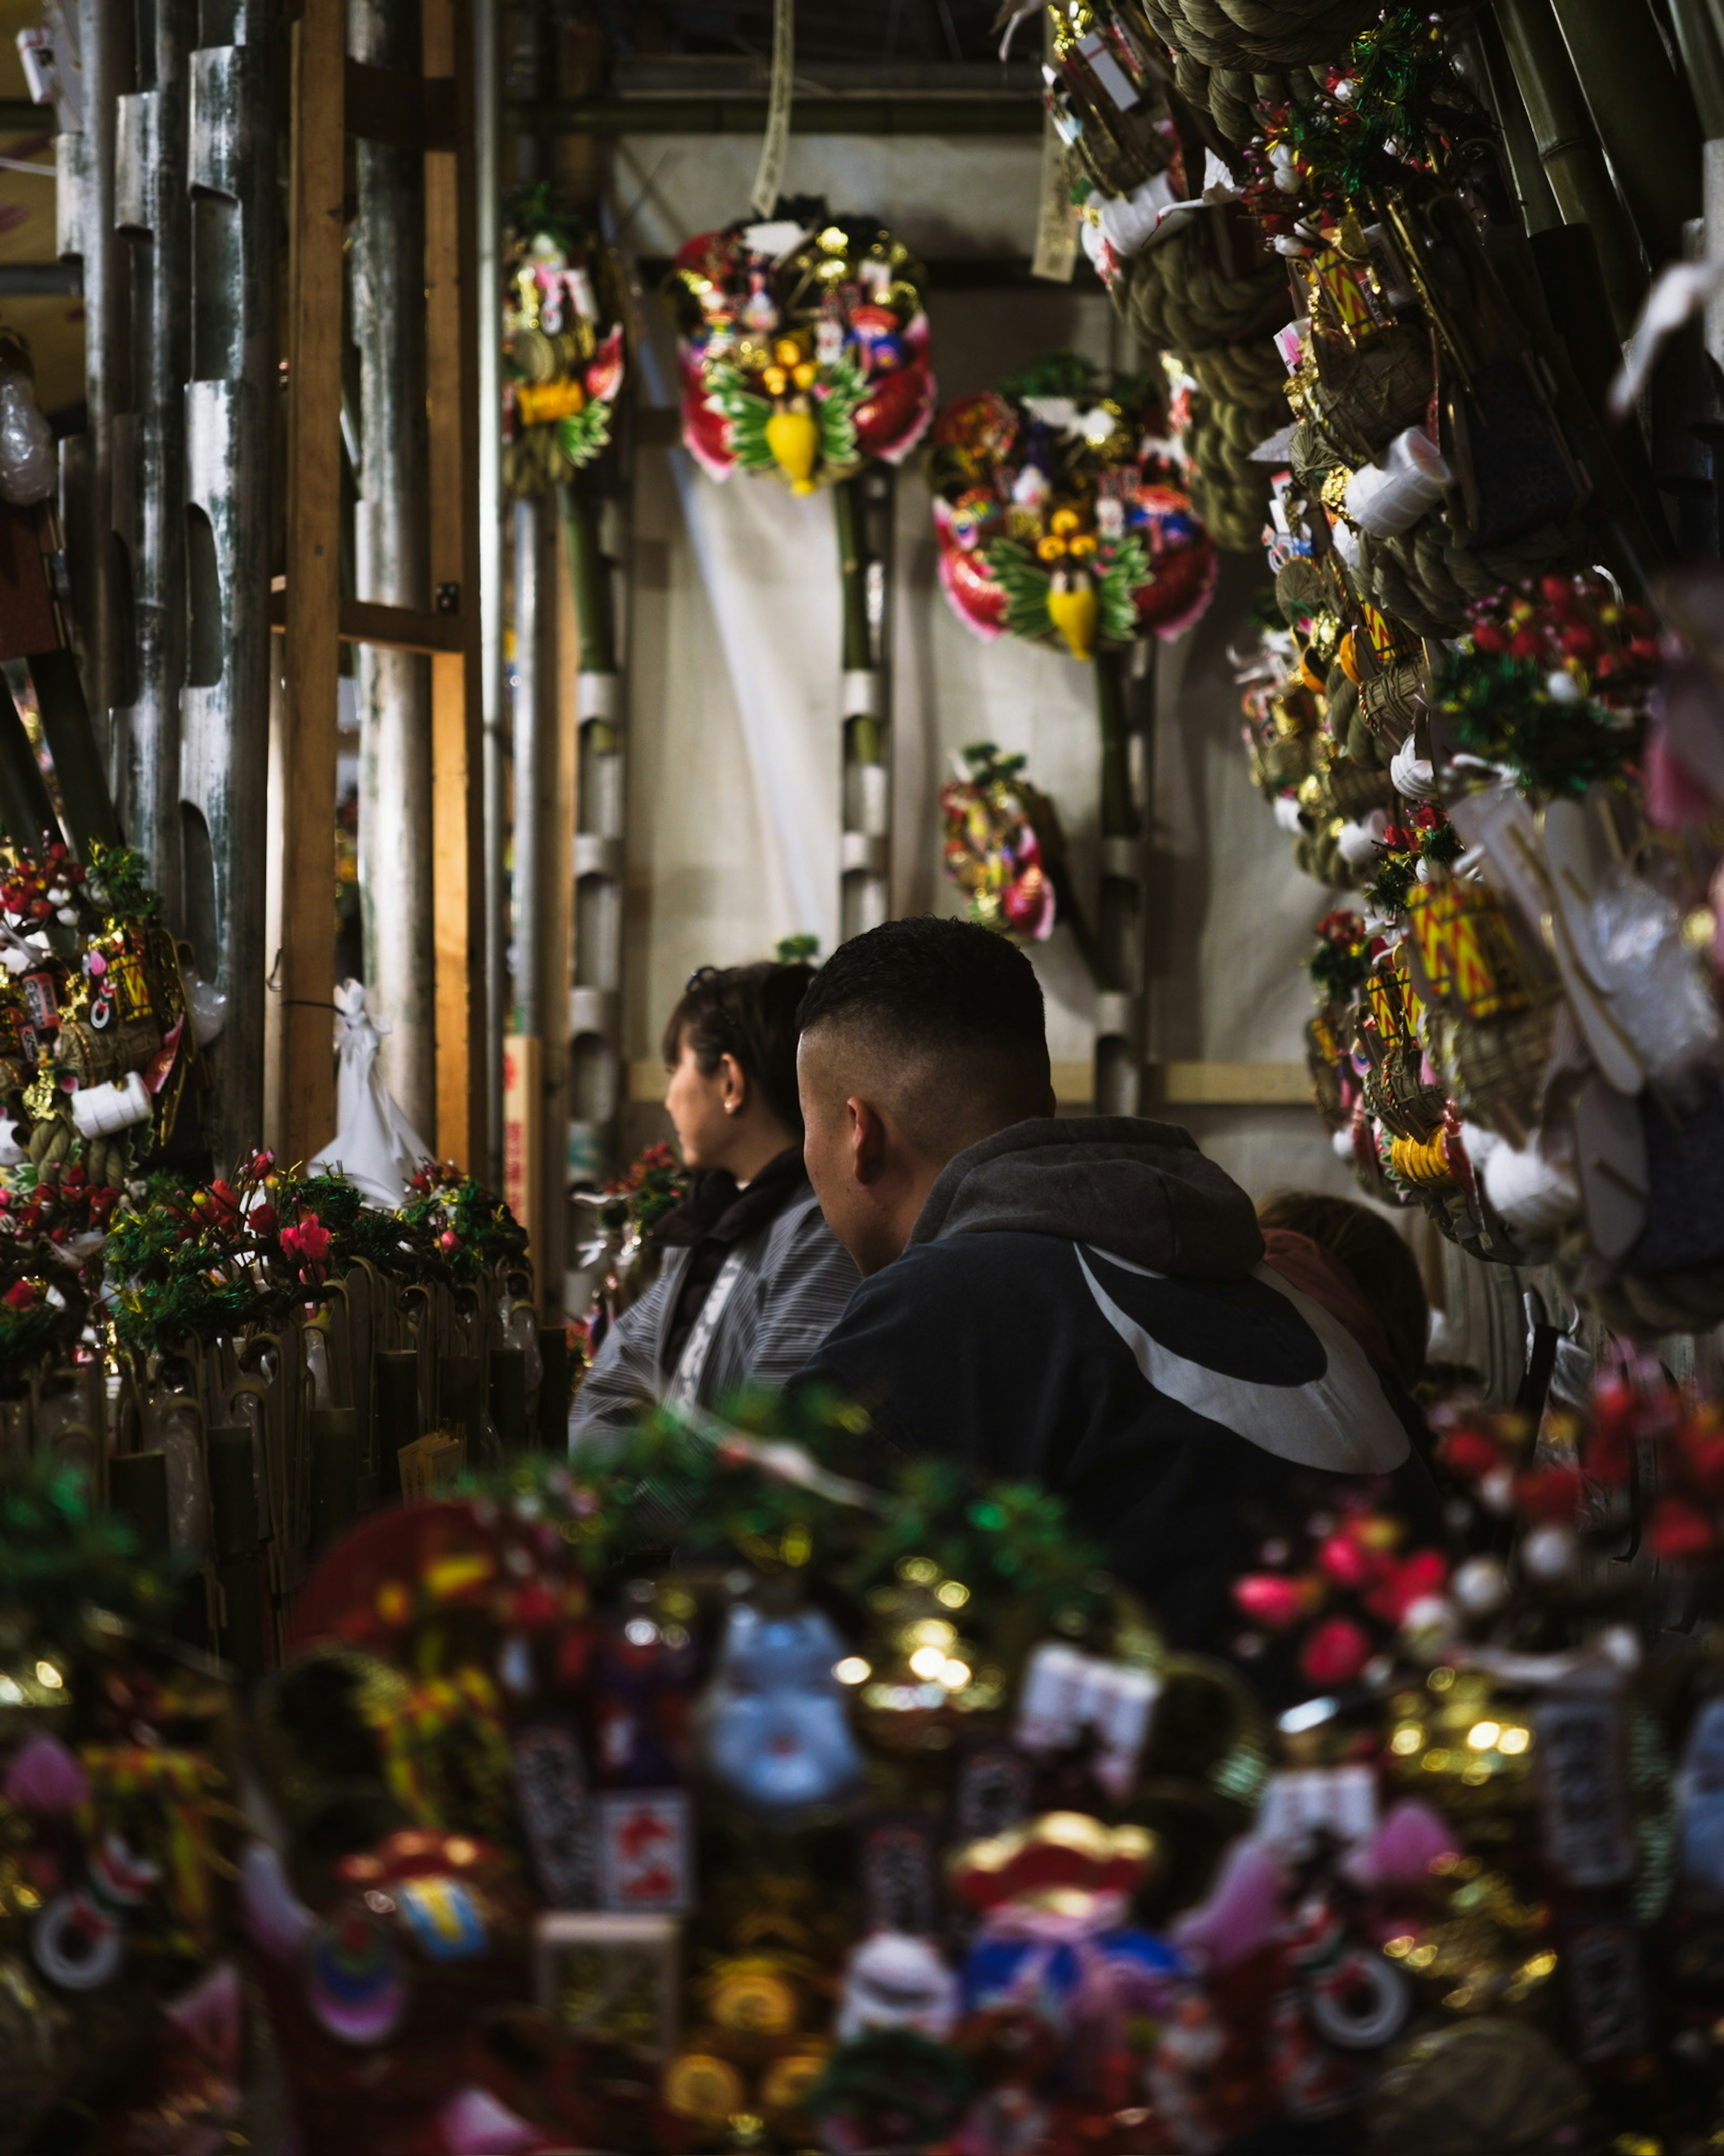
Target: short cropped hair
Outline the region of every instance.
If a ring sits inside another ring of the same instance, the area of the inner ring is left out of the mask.
[[[705,966],[691,976],[664,1030],[662,1054],[667,1070],[677,1065],[685,1044],[692,1048],[700,1070],[711,1075],[726,1054],[731,1055],[777,1121],[798,1138],[803,1129],[796,1073],[798,1008],[815,977],[813,968],[803,963],[761,962],[726,969]]]
[[[798,1023],[804,1034],[828,1029],[854,1032],[873,1046],[906,1057],[961,1060],[978,1066],[984,1089],[1025,1116],[1043,1114],[1050,1075],[1043,994],[1034,972],[1023,950],[998,933],[961,920],[924,916],[894,920],[844,942],[815,977],[803,1001]]]

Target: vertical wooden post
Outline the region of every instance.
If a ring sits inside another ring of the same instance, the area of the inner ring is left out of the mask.
[[[284,1149],[290,1161],[306,1158],[335,1133],[335,1096],[332,1025],[339,595],[341,356],[343,275],[346,13],[343,0],[307,0],[292,32],[290,208],[287,552],[284,652],[285,777],[280,968],[282,1060],[281,1111]]]
[[[485,1029],[487,1023],[481,769],[482,704],[480,596],[479,429],[495,418],[477,407],[479,309],[496,303],[476,282],[475,120],[470,0],[424,0],[424,64],[427,80],[452,82],[456,146],[428,152],[426,162],[426,255],[431,577],[434,604],[462,623],[462,649],[433,659],[433,814],[437,861],[434,890],[436,1003],[435,1143],[440,1157],[481,1169],[488,1151]]]

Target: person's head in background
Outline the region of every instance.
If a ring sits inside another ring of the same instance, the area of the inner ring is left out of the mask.
[[[691,976],[666,1025],[661,1049],[669,1078],[665,1101],[685,1163],[691,1170],[723,1169],[745,1184],[779,1153],[800,1143],[803,1134],[796,1070],[798,1007],[815,974],[806,963],[765,962],[728,968],[703,968]]]
[[[1386,1366],[1406,1391],[1411,1392],[1424,1371],[1431,1312],[1415,1259],[1400,1234],[1383,1215],[1359,1203],[1316,1193],[1287,1192],[1271,1196],[1258,1207],[1258,1222],[1270,1241],[1270,1262],[1275,1262],[1271,1230],[1282,1230],[1307,1238],[1342,1268],[1376,1321],[1383,1338]]]
[[[1041,988],[1024,952],[995,932],[962,921],[922,916],[894,921],[844,942],[816,976],[803,1004],[798,1065],[808,1174],[828,1225],[866,1276],[900,1256],[935,1179],[954,1156],[1013,1123],[1054,1113]]]

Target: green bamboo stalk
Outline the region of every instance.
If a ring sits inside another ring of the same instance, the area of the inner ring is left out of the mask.
[[[379,1351],[374,1363],[374,1425],[377,1434],[380,1502],[398,1502],[402,1496],[398,1452],[424,1434],[425,1425],[420,1403],[418,1353],[411,1348]]]
[[[1500,124],[1526,230],[1533,234],[1562,223],[1562,214],[1548,176],[1540,158],[1532,122],[1510,61],[1500,22],[1487,10],[1478,18],[1473,28],[1486,79]]]
[[[353,1409],[313,1409],[309,1414],[310,1470],[310,1535],[312,1553],[320,1554],[329,1548],[357,1515],[361,1463],[358,1416]]]
[[[58,835],[59,828],[34,751],[8,686],[0,676],[0,827],[13,845],[38,853],[45,834]]]
[[[538,1338],[541,1373],[535,1424],[535,1448],[541,1452],[559,1457],[567,1450],[568,1389],[568,1337],[562,1326],[540,1327]]]
[[[156,1450],[114,1455],[109,1461],[110,1508],[130,1523],[138,1540],[141,1555],[159,1559],[168,1555],[170,1542],[167,1455]]]
[[[1588,225],[1556,226],[1533,236],[1529,245],[1550,320],[1552,347],[1546,355],[1557,377],[1559,397],[1577,454],[1591,472],[1598,491],[1590,513],[1622,526],[1634,562],[1655,567],[1669,551],[1669,526],[1643,437],[1638,425],[1604,429],[1605,397],[1619,365],[1619,349],[1612,333],[1594,236]],[[1572,380],[1581,409],[1570,413],[1561,393]],[[1629,578],[1644,583],[1644,574],[1624,562]]]
[[[1105,647],[1097,650],[1093,660],[1101,751],[1101,829],[1103,838],[1136,838],[1141,828],[1131,785],[1126,683],[1128,651]]]
[[[505,1459],[512,1459],[527,1449],[528,1430],[526,1372],[525,1350],[516,1348],[494,1348],[490,1351],[489,1392],[490,1415]]]
[[[839,551],[842,610],[842,667],[845,672],[869,670],[875,665],[867,611],[865,526],[861,475],[836,482],[832,489]],[[847,761],[874,764],[881,759],[880,724],[873,716],[845,714]]]
[[[95,737],[81,680],[72,653],[62,649],[33,656],[27,661],[67,824],[67,835],[79,858],[88,862],[94,843],[110,847],[121,842],[120,823],[105,776],[101,753]]]
[[[213,1553],[224,1610],[221,1650],[247,1686],[260,1676],[265,1666],[264,1631],[257,1560],[258,1543],[253,1444],[250,1431],[243,1426],[211,1427],[207,1437],[213,1530]]]
[[[1532,129],[1538,155],[1565,223],[1590,224],[1596,241],[1611,318],[1619,340],[1629,335],[1647,283],[1647,272],[1633,221],[1614,179],[1549,0],[1497,0],[1496,11],[1512,68]]]
[[[1683,256],[1682,226],[1701,212],[1701,139],[1693,107],[1672,65],[1647,0],[1554,0],[1556,15],[1580,84],[1644,248],[1655,269]]]
[[[583,480],[578,476],[557,487],[558,506],[573,590],[581,672],[613,675],[617,670],[615,612],[610,568],[599,547],[598,516]],[[602,753],[615,748],[614,730],[605,722],[596,721],[595,746]]]
[[[1678,48],[1691,87],[1702,133],[1707,141],[1724,137],[1724,35],[1721,35],[1717,13],[1708,0],[1673,0],[1672,16]]]

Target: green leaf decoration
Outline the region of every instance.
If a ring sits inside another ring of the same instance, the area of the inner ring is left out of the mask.
[[[773,413],[772,403],[747,388],[747,377],[738,369],[727,364],[714,366],[709,372],[709,405],[729,422],[729,445],[739,469],[752,472],[772,472],[777,466],[767,439],[766,427]]]
[[[866,393],[866,383],[854,359],[848,356],[829,369],[823,371],[815,410],[820,429],[822,461],[826,465],[842,468],[854,465],[858,456],[854,415]]]
[[[984,558],[1007,594],[1006,627],[1010,633],[1034,640],[1056,640],[1057,635],[1047,606],[1051,579],[1029,549],[1018,542],[1001,538],[984,549]]]
[[[601,398],[590,399],[581,413],[567,417],[556,423],[556,434],[558,448],[571,467],[577,470],[598,458],[611,439],[611,405]]]
[[[1129,644],[1136,639],[1137,627],[1133,594],[1151,578],[1150,563],[1142,542],[1133,535],[1113,545],[1105,562],[1097,556],[1096,588],[1100,604],[1099,635],[1103,644]]]

